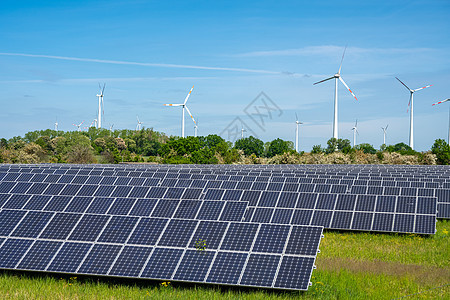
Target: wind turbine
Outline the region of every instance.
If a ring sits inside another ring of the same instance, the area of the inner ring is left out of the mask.
[[[54,129],[57,133],[58,129],[58,122],[56,117],[56,120],[54,124],[54,128],[56,129]]]
[[[334,108],[334,112],[333,131],[333,138],[338,139],[338,80],[346,87],[356,100],[358,100],[352,91],[341,77],[340,73],[345,53],[347,47],[345,47],[338,72],[333,76],[320,81],[313,84],[314,85],[333,79],[335,79],[335,87]]]
[[[448,138],[448,142],[450,145],[450,105],[449,107],[449,123]],[[432,106],[443,103],[449,101],[450,101],[450,98],[447,99],[442,101],[440,101],[436,103],[432,104]]]
[[[300,124],[304,124],[302,122],[298,121],[298,117],[296,112],[295,114],[296,118],[296,131],[295,138],[296,136],[295,143],[295,149],[297,153],[298,151],[298,129]]]
[[[105,90],[106,83],[104,83],[103,88],[101,86],[99,82],[100,94],[95,95],[99,98],[98,111],[98,119],[97,117],[98,124],[97,122],[98,127],[96,128],[101,128],[101,124],[102,114],[104,114],[104,109],[103,96],[104,88]]]
[[[198,118],[196,123],[194,120],[194,137],[197,137],[198,125]]]
[[[360,135],[359,134],[357,127],[357,121],[356,119],[355,126],[351,129],[353,132],[353,149],[356,145],[356,134]]]
[[[409,88],[406,84],[402,82],[399,78],[395,77],[398,81],[410,91],[410,100],[408,104],[409,107],[410,105],[410,130],[409,141],[409,145],[414,151],[414,147],[413,128],[413,96],[414,92],[415,92],[429,87],[433,85],[428,85],[414,90]]]
[[[137,115],[137,124],[136,131],[140,131],[141,129],[141,124],[144,123],[140,121]]]
[[[243,140],[244,136],[244,132],[247,132],[247,129],[246,131],[242,125],[241,130],[241,137]]]
[[[112,134],[112,129],[114,125],[115,124],[110,124],[109,130],[110,132],[110,137]]]
[[[76,126],[78,130],[77,131],[81,132],[81,126],[84,122],[83,120],[81,123],[77,125],[78,124],[71,124],[75,126]]]
[[[388,128],[388,126],[387,124],[385,128],[382,127],[381,129],[383,130],[383,144],[386,145],[386,132]]]
[[[193,85],[191,89],[189,92],[184,101],[184,103],[180,104],[164,104],[164,106],[181,106],[182,108],[182,120],[181,125],[182,123],[181,130],[181,134],[184,139],[185,135],[184,133],[185,131],[185,109],[186,109],[193,121],[196,125],[196,123],[186,104],[194,87]]]

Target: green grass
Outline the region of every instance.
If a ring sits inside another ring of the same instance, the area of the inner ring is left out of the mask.
[[[320,247],[321,251],[316,262],[317,267],[311,279],[313,283],[308,292],[291,292],[238,288],[222,288],[215,286],[170,283],[167,287],[156,281],[120,281],[104,278],[100,279],[92,277],[73,278],[41,274],[9,272],[0,273],[0,299],[8,298],[19,299],[193,299],[364,299],[391,299],[411,295],[405,299],[450,299],[450,221],[441,220],[437,224],[437,234],[429,237],[410,235],[326,231]]]

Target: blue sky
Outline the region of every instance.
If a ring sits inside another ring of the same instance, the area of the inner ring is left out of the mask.
[[[413,89],[432,84],[430,88],[417,92],[414,98],[415,150],[428,150],[437,138],[447,138],[449,103],[431,107],[432,103],[449,98],[450,66],[450,2],[446,0],[423,1],[246,1],[240,4],[228,1],[13,1],[5,0],[0,7],[0,137],[22,136],[30,130],[52,128],[57,117],[60,130],[75,130],[74,123],[90,124],[97,114],[98,82],[106,82],[104,128],[114,123],[114,129],[136,129],[136,114],[145,126],[172,135],[180,135],[181,108],[163,107],[163,103],[181,103],[191,87],[195,86],[187,105],[199,123],[199,135],[223,133],[223,138],[228,138],[225,129],[242,122],[247,129],[265,142],[278,138],[295,141],[295,112],[304,124],[300,126],[299,149],[309,151],[315,143],[325,145],[332,133],[334,81],[312,86],[315,82],[335,74],[338,69],[344,47],[348,45],[341,72],[342,77],[358,97],[357,102],[340,83],[339,88],[339,137],[352,140],[352,128],[357,118],[359,134],[356,143],[369,143],[379,148],[383,138],[382,128],[388,124],[387,144],[409,141],[408,91],[396,80],[395,75]],[[266,110],[253,101],[263,91],[280,110]],[[245,113],[256,108],[265,115],[263,123]],[[186,135],[194,135],[193,122],[186,116]]]

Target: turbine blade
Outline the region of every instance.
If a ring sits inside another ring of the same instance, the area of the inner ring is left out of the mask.
[[[339,69],[338,74],[340,74],[341,69],[344,57],[347,47],[347,45],[346,45],[342,56],[340,65]]]
[[[395,77],[398,81],[410,91],[411,91],[411,89],[397,77]]]
[[[358,100],[354,93],[352,91],[344,81],[341,76],[340,78],[339,76],[339,79],[349,91],[353,96],[355,99],[356,100]]]
[[[186,109],[188,113],[192,120],[193,120],[194,124],[197,124],[194,118],[189,110],[187,106],[185,106]]]
[[[326,81],[336,78],[334,76],[329,78],[328,78],[317,82],[312,85],[315,85]]]
[[[139,124],[140,122],[138,116],[137,115],[137,120]]]
[[[191,89],[185,99],[183,104],[187,104],[185,103],[188,101],[188,97],[189,98],[192,91],[194,87],[194,84]]]
[[[432,106],[443,103],[449,101],[450,101],[450,98],[442,101],[440,101],[436,103],[432,104]]]
[[[385,129],[386,131],[389,125],[387,125]]]
[[[164,104],[164,106],[182,106],[185,104]]]
[[[432,86],[433,85],[428,85],[423,87],[413,90],[415,91],[418,91]]]
[[[106,84],[106,83],[104,83],[102,91],[102,96],[105,88]]]
[[[297,113],[295,113],[296,119],[297,123],[298,122],[298,118]]]

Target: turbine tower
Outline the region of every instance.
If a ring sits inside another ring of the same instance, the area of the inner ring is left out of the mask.
[[[54,124],[54,128],[56,129],[54,129],[57,133],[58,129],[58,122],[56,117],[56,120]]]
[[[137,115],[137,124],[136,131],[140,131],[141,129],[141,124],[144,123],[140,121]]]
[[[356,144],[356,134],[360,135],[359,134],[357,127],[357,121],[356,119],[355,126],[351,129],[353,132],[353,148],[355,148]]]
[[[241,137],[243,140],[244,136],[244,132],[248,131],[247,130],[246,131],[242,125],[241,130]]]
[[[81,132],[81,125],[85,122],[83,121],[79,124],[72,124],[72,125],[77,127],[77,131]]]
[[[341,77],[340,73],[345,53],[347,46],[344,50],[342,57],[340,66],[338,72],[333,76],[320,81],[313,84],[314,85],[333,79],[335,79],[335,87],[334,108],[334,112],[333,131],[333,138],[338,139],[338,80],[346,87],[356,100],[358,100],[352,91]]]
[[[196,123],[194,120],[194,137],[197,137],[198,125],[198,118]]]
[[[450,105],[449,108],[449,124],[448,135],[448,139],[447,143],[450,144]],[[443,103],[449,101],[450,101],[450,98],[447,99],[442,101],[440,101],[436,103],[432,104],[432,106]]]
[[[383,144],[386,145],[386,132],[388,128],[388,126],[387,124],[385,128],[382,127],[381,129],[383,130]]]
[[[103,98],[103,94],[106,84],[105,82],[102,88],[99,82],[100,94],[95,95],[99,98],[98,109],[98,114],[97,123],[98,127],[96,128],[101,128],[102,114],[104,114],[104,107]]]
[[[298,121],[298,117],[296,112],[295,114],[296,118],[296,125],[295,142],[295,149],[297,153],[298,151],[298,133],[299,125],[304,123],[301,123],[303,122]]]
[[[409,145],[414,151],[413,123],[413,96],[414,92],[415,92],[429,87],[433,85],[428,85],[414,90],[409,88],[406,84],[402,82],[399,78],[395,77],[398,81],[410,91],[410,100],[408,104],[409,107],[410,105],[410,130],[409,141]]]

